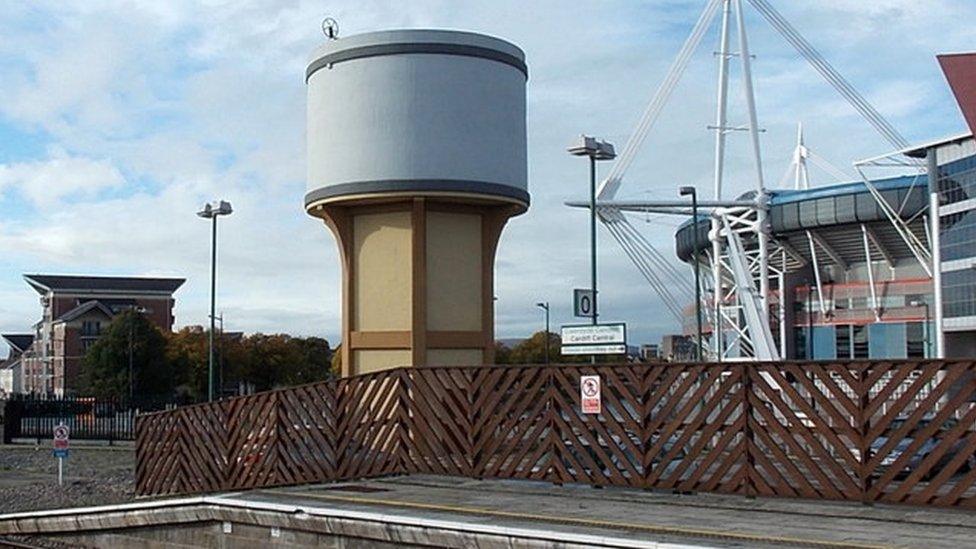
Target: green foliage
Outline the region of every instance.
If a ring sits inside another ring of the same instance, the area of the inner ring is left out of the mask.
[[[496,341],[495,348],[495,363],[500,364],[545,364],[545,342],[546,335],[544,331],[539,331],[527,339],[522,341],[513,348],[508,347],[502,343]],[[549,362],[554,364],[567,361],[560,355],[560,338],[558,334],[549,332]]]
[[[198,328],[185,328],[177,332],[164,335],[141,315],[124,313],[114,320],[105,333],[83,359],[82,374],[85,383],[82,392],[99,396],[128,396],[128,347],[130,323],[134,326],[133,335],[136,394],[140,396],[181,397],[197,401],[206,400],[208,389],[209,332]],[[274,335],[256,334],[248,336],[218,334],[215,343],[215,387],[243,382],[258,391],[334,378],[332,356],[328,341],[316,337],[302,338],[279,334]]]
[[[496,364],[511,364],[511,357],[512,349],[500,341],[495,341],[495,351],[494,356]]]
[[[495,348],[495,364],[544,364],[546,354],[545,350],[546,336],[545,331],[538,331],[529,338],[522,341],[513,348],[509,348],[502,343],[496,341]],[[549,339],[549,363],[554,364],[589,362],[589,356],[565,356],[561,354],[561,338],[559,334],[550,332],[548,335]]]
[[[97,397],[128,397],[129,391],[130,351],[131,361],[133,393],[146,398],[165,397],[171,395],[179,380],[178,374],[166,357],[167,340],[162,332],[141,314],[128,311],[117,316],[83,358],[81,368],[81,378],[82,392]]]

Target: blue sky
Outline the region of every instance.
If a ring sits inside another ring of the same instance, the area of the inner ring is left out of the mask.
[[[497,266],[497,334],[517,338],[538,329],[542,321],[534,302],[551,301],[554,325],[571,322],[571,289],[588,285],[586,214],[561,205],[586,194],[586,166],[564,149],[580,131],[623,143],[705,2],[701,0],[567,2],[337,1],[333,2],[211,1],[93,1],[0,3],[0,296],[0,331],[25,331],[40,314],[36,295],[22,280],[21,273],[38,272],[183,276],[189,281],[177,295],[178,325],[206,322],[209,254],[206,225],[193,214],[203,202],[221,197],[234,203],[236,214],[221,221],[220,308],[229,329],[325,336],[335,342],[339,329],[339,271],[335,244],[324,226],[304,214],[304,61],[322,38],[318,23],[327,15],[339,20],[342,35],[398,27],[443,27],[485,32],[511,40],[526,51],[529,69],[530,212],[512,221],[502,237]],[[826,0],[803,2],[772,1],[912,142],[963,131],[964,125],[935,61],[935,53],[966,50],[976,45],[976,3],[964,0]],[[747,7],[767,182],[776,183],[788,164],[797,121],[804,124],[808,146],[837,165],[887,151],[885,144],[756,14]],[[672,198],[678,185],[711,185],[711,138],[717,34],[713,28],[629,173],[619,197]],[[653,341],[677,329],[653,293],[605,232],[601,232],[601,303],[605,318],[627,321],[633,343]],[[734,137],[729,151],[729,196],[748,189],[752,181],[745,138]],[[641,218],[637,225],[670,256],[675,218]],[[731,121],[745,119],[734,80]],[[815,173],[814,184],[832,181]]]

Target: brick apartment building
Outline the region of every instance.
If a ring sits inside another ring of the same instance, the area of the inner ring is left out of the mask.
[[[174,293],[186,279],[52,275],[32,274],[23,276],[28,284],[40,294],[40,302],[43,310],[41,319],[34,326],[34,334],[3,334],[11,349],[11,355],[3,364],[2,369],[12,370],[7,376],[14,385],[12,392],[61,395],[71,395],[77,387],[81,360],[87,350],[116,315],[126,310],[137,310],[162,330],[171,332],[174,321]]]

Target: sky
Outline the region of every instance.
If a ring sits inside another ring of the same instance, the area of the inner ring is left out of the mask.
[[[0,332],[27,332],[40,315],[38,296],[22,279],[23,272],[186,277],[187,282],[177,294],[177,326],[206,324],[209,302],[209,225],[194,215],[204,202],[222,198],[233,203],[235,214],[220,220],[218,304],[227,330],[321,336],[336,344],[339,332],[340,274],[336,245],[326,226],[305,214],[304,70],[308,54],[324,40],[319,24],[326,15],[339,20],[340,36],[393,28],[447,28],[482,32],[510,40],[525,50],[528,66],[529,212],[510,221],[500,243],[496,268],[496,335],[500,338],[522,337],[542,328],[541,300],[551,302],[553,326],[572,323],[572,289],[589,286],[588,216],[563,202],[587,198],[587,163],[564,152],[575,136],[587,132],[622,146],[705,4],[705,0],[604,0],[599,2],[399,0],[275,1],[268,0],[0,2]],[[934,57],[936,53],[966,51],[976,43],[976,1],[957,0],[820,0],[815,2],[769,1],[913,143],[964,131],[964,124]],[[774,188],[789,164],[798,122],[803,122],[807,146],[850,173],[853,160],[888,152],[889,146],[747,5],[746,9],[766,181]],[[717,25],[713,25],[666,109],[629,170],[617,198],[673,199],[682,184],[710,190],[716,73]],[[679,328],[607,231],[599,230],[601,316],[608,321],[626,321],[631,344],[654,342]],[[744,131],[730,136],[726,199],[752,188],[755,177]],[[634,224],[665,256],[673,258],[675,217],[637,216]],[[729,121],[746,123],[737,68],[733,68]],[[828,174],[812,170],[813,185],[835,182]]]

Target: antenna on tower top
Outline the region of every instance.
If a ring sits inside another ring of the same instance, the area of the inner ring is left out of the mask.
[[[326,17],[322,22],[321,28],[323,33],[328,39],[333,40],[338,39],[338,34],[339,30],[337,21],[330,17]]]

